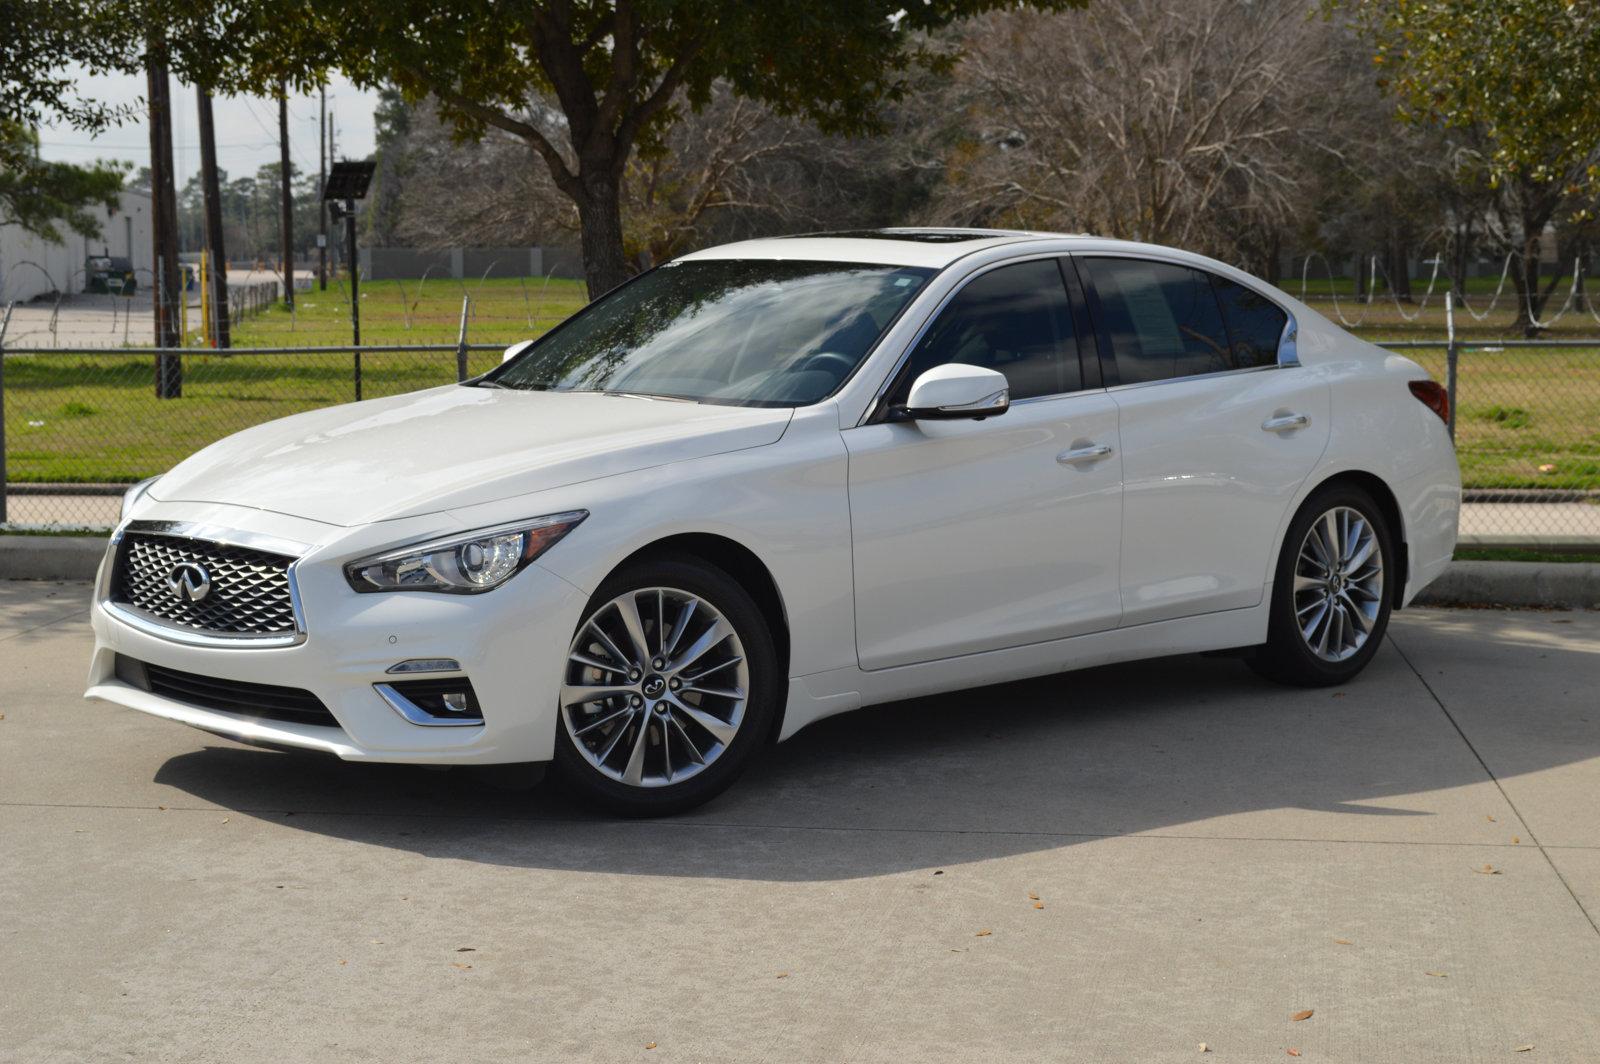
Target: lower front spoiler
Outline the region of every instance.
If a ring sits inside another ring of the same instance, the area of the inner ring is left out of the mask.
[[[243,743],[277,749],[308,750],[331,754],[346,760],[386,760],[352,744],[340,728],[255,719],[242,715],[195,707],[153,694],[116,680],[108,680],[91,686],[85,693],[85,699],[103,701],[195,727],[201,730]]]

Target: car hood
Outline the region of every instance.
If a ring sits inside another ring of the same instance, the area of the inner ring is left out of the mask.
[[[592,479],[777,442],[792,417],[790,409],[746,408],[592,393],[531,392],[454,386],[307,412],[247,429],[205,448],[162,477],[148,494],[157,501],[231,503],[345,526],[425,514],[517,496]]]

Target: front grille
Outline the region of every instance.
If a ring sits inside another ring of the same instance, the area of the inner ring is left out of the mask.
[[[259,636],[293,634],[297,628],[288,570],[295,558],[212,541],[130,531],[126,532],[120,545],[111,594],[112,601],[133,608],[168,626],[227,636]],[[192,595],[196,572],[194,566],[208,580],[203,596]],[[179,577],[186,572],[192,579],[187,590]]]
[[[199,708],[221,711],[254,719],[337,727],[337,722],[323,702],[308,690],[202,676],[147,663],[119,654],[115,660],[115,674],[122,681],[142,690]]]

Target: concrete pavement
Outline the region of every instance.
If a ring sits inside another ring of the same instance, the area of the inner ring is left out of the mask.
[[[1267,685],[1230,659],[1193,657],[1107,668],[883,707],[823,722],[776,749],[721,801],[679,820],[627,824],[590,815],[552,788],[511,793],[456,775],[254,750],[135,713],[77,700],[88,650],[86,586],[12,583],[0,591],[0,1060],[1167,1061],[1300,1059],[1330,1061],[1588,1061],[1600,1056],[1600,697],[1600,613],[1405,611],[1369,672],[1343,690],[1299,691]]]

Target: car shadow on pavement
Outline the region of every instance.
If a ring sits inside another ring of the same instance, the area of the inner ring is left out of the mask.
[[[1261,681],[1235,660],[1192,656],[1093,669],[882,706],[820,722],[770,751],[722,798],[686,816],[656,821],[620,821],[590,812],[550,781],[532,790],[504,790],[468,772],[346,763],[325,757],[218,745],[173,757],[162,764],[155,779],[218,806],[304,831],[438,857],[513,866],[653,875],[794,881],[855,878],[994,858],[1140,832],[1252,838],[1275,833],[1272,811],[1293,809],[1295,836],[1326,840],[1499,842],[1482,832],[1488,796],[1465,809],[1450,789],[1486,783],[1485,767],[1392,642],[1358,681],[1339,689],[1293,690]],[[1493,767],[1502,778],[1600,756],[1600,730],[1586,725],[1560,742],[1512,742],[1497,750]],[[1541,647],[1553,667],[1580,677],[1593,667],[1593,647]],[[1507,714],[1526,714],[1532,734],[1572,706],[1508,705]]]

